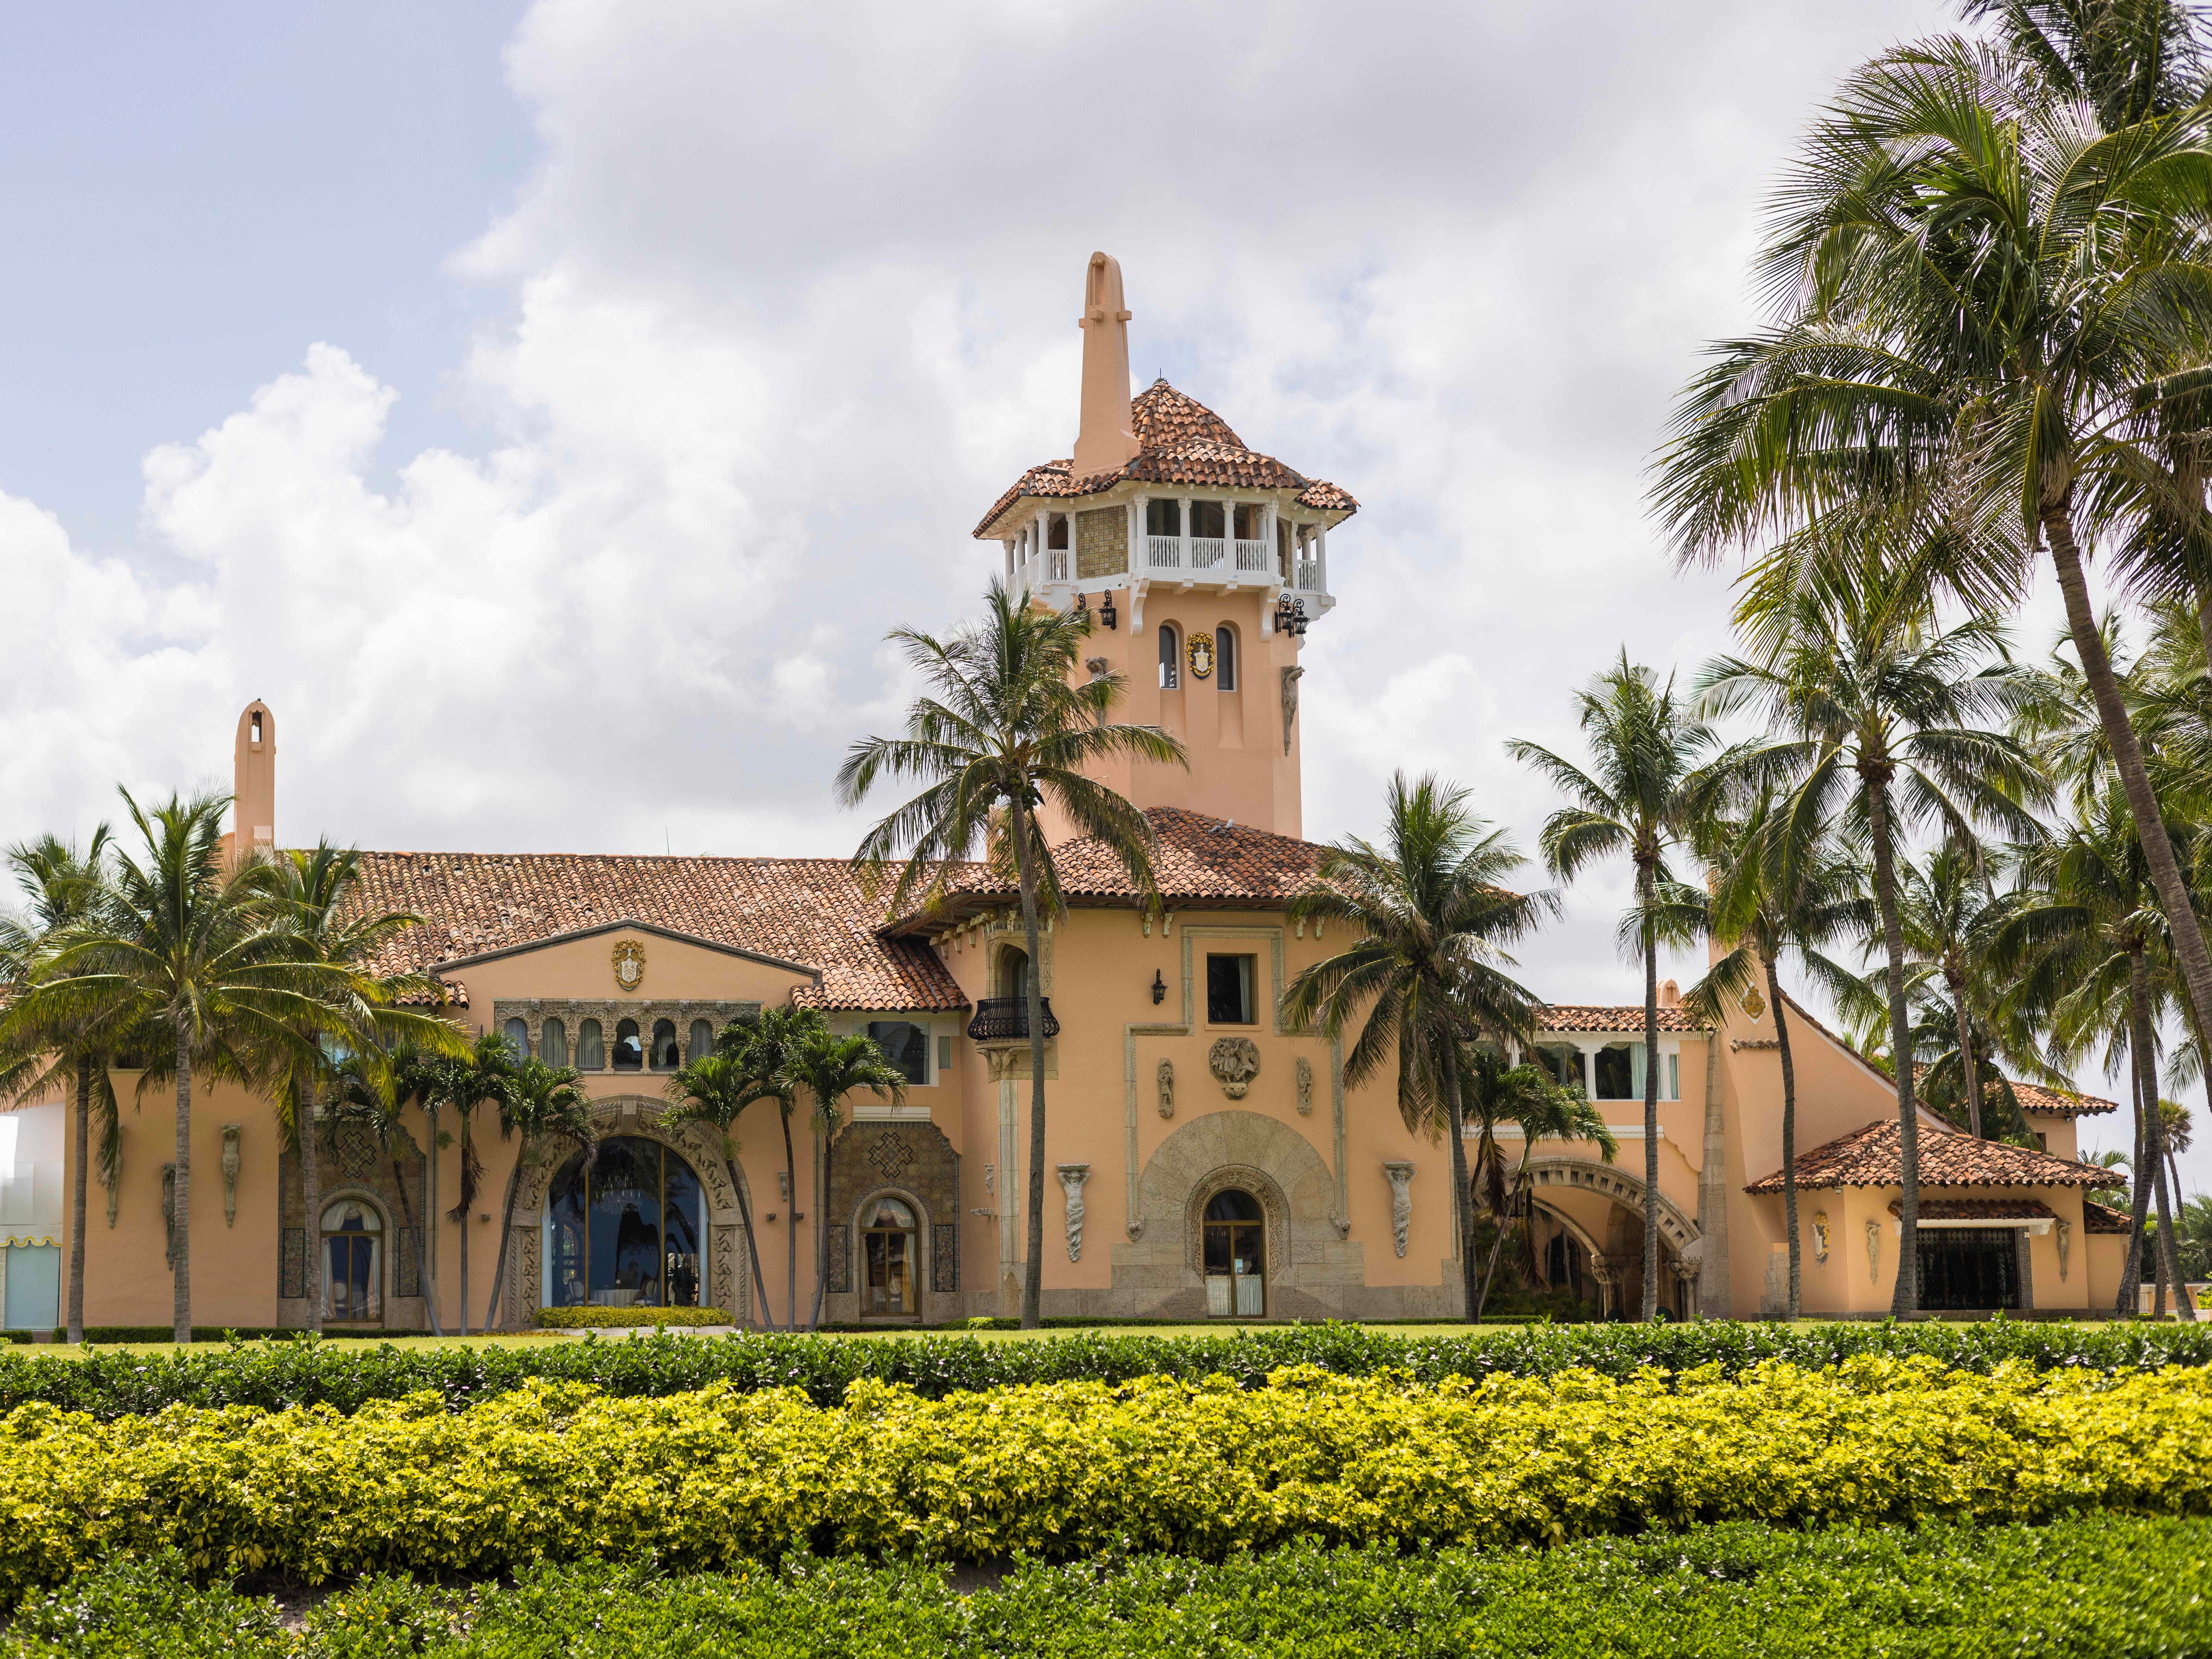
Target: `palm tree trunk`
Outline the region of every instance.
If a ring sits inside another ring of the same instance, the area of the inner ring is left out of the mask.
[[[483,1328],[489,1332],[502,1323],[497,1313],[508,1255],[514,1212],[518,1197],[520,1179],[526,1159],[532,1155],[532,1143],[526,1134],[520,1142],[515,1162],[511,1170],[502,1208],[499,1249]]]
[[[469,1176],[470,1155],[472,1151],[471,1135],[472,1111],[463,1111],[459,1139],[459,1200],[457,1206],[459,1231],[458,1253],[459,1335],[465,1340],[468,1334],[467,1307],[469,1283],[470,1221],[469,1211],[474,1198]]]
[[[403,1223],[414,1241],[419,1271],[427,1275],[427,1268],[423,1267],[423,1246],[422,1228],[416,1218],[413,1206],[407,1195],[407,1187],[395,1147],[391,1161],[395,1188],[402,1211]],[[442,1333],[434,1285],[425,1300],[433,1336],[441,1336]]]
[[[1040,1328],[1043,1248],[1046,1110],[1042,1016],[1041,936],[1037,915],[1037,878],[1028,837],[1030,820],[1026,805],[1018,799],[1010,803],[1010,826],[1014,842],[1029,964],[1025,984],[1025,1010],[1032,1070],[1024,1273],[1019,1328]]]
[[[808,1323],[810,1332],[819,1328],[826,1291],[830,1244],[826,1224],[830,1138],[827,1126],[817,1126],[814,1158],[817,1216],[816,1232],[816,1280]]]
[[[2201,574],[2193,580],[2198,613],[2197,619],[2201,642],[2205,656],[2208,672],[2212,672],[2212,578]]]
[[[1501,1217],[1498,1234],[1492,1249],[1482,1282],[1478,1311],[1486,1307],[1498,1264],[1501,1255],[1504,1234],[1504,1218]],[[1535,1136],[1528,1134],[1524,1127],[1524,1147],[1522,1158],[1516,1169],[1510,1192],[1513,1201],[1523,1201],[1522,1184],[1525,1177],[1525,1170],[1533,1155]]]
[[[173,1218],[174,1241],[173,1339],[178,1344],[189,1344],[192,1339],[190,1268],[190,1183],[191,1087],[191,1054],[187,1038],[180,1023],[175,1042],[176,1090]]]
[[[1699,1222],[1703,1251],[1698,1285],[1698,1310],[1700,1318],[1727,1318],[1731,1311],[1732,1288],[1729,1271],[1728,1251],[1726,1164],[1727,1139],[1718,1088],[1720,1026],[1717,1020],[1705,1031],[1704,1163],[1699,1179]]]
[[[741,1178],[737,1159],[731,1153],[728,1134],[724,1134],[724,1160],[736,1198],[746,1237],[756,1304],[754,1312],[765,1329],[773,1330],[764,1276],[757,1246],[757,1233],[745,1185]]]
[[[1893,1317],[1909,1317],[1918,1311],[1917,1235],[1917,1130],[1908,1019],[1905,1002],[1905,952],[1896,902],[1894,864],[1886,777],[1864,774],[1875,869],[1875,884],[1887,964],[1887,986],[1900,1133],[1901,1216]]]
[[[1448,1038],[1442,1060],[1453,1192],[1452,1213],[1456,1241],[1455,1255],[1461,1266],[1463,1319],[1472,1322],[1482,1312],[1482,1300],[1475,1278],[1472,1251],[1472,1194],[1464,1146],[1465,1117],[1456,1061],[1455,1042]]]
[[[2200,1024],[2212,1018],[2212,957],[2164,825],[2162,814],[2096,623],[2068,509],[2058,506],[2044,514],[2043,526],[2057,570],[2072,638],[2118,769],[2181,968],[2187,999]]]
[[[2181,1271],[2174,1212],[2180,1200],[2178,1178],[2172,1184],[2172,1206],[2169,1206],[2168,1160],[2162,1149],[2158,1161],[2159,1183],[2156,1197],[2162,1272],[2173,1286],[2175,1316],[2187,1322],[2196,1319],[2192,1297]],[[2160,1141],[2164,1142],[2163,1120],[2154,1131]]]
[[[440,1112],[426,1100],[423,1106],[427,1132],[423,1175],[424,1190],[424,1229],[428,1239],[418,1240],[433,1333],[443,1336],[440,1309],[441,1288],[436,1269],[437,1224],[440,1218],[438,1171],[440,1154]]]
[[[1802,1254],[1799,1207],[1795,1169],[1796,1141],[1794,1066],[1778,970],[1771,952],[1764,952],[1768,997],[1775,1018],[1775,1028],[1783,1080],[1782,1152],[1788,1261],[1786,1318],[1794,1322],[1802,1316]]]
[[[1659,1297],[1659,1206],[1658,1107],[1659,1061],[1656,1014],[1656,934],[1650,919],[1654,898],[1654,871],[1651,863],[1638,860],[1638,893],[1644,912],[1643,927],[1645,976],[1644,1019],[1645,1055],[1644,1234],[1640,1320],[1650,1323],[1656,1319]]]
[[[2146,1166],[2151,1119],[2155,1112],[2154,1078],[2147,962],[2143,945],[2138,942],[2130,946],[2130,1042],[2134,1115],[2130,1230],[2116,1310],[2131,1315],[2138,1307],[2145,1226],[2154,1175]]]
[[[305,1286],[307,1301],[307,1329],[317,1335],[323,1331],[321,1280],[323,1246],[319,1224],[319,1164],[313,1097],[303,1098],[295,1088],[295,1127],[300,1152],[307,1243]]]
[[[792,1201],[791,1210],[790,1245],[787,1251],[787,1330],[795,1334],[798,1327],[796,1298],[799,1214],[797,1205],[802,1196],[796,1180],[795,1157],[791,1127],[791,1105],[779,1099],[779,1113],[786,1155],[786,1173]]]
[[[1954,981],[1951,987],[1963,1072],[1963,1082],[1968,1110],[1968,1132],[1978,1139],[1983,1137],[1980,1087],[1971,1026],[1966,1006],[1963,985]]]
[[[76,1087],[76,1107],[74,1127],[75,1171],[72,1183],[70,1279],[65,1335],[70,1345],[82,1345],[83,1339],[83,1304],[88,1170],[92,1056],[79,1054],[74,1061]]]

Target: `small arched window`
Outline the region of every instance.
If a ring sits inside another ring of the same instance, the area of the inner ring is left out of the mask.
[[[521,1018],[514,1018],[505,1022],[502,1033],[517,1061],[528,1059],[531,1053],[527,1024]]]
[[[635,1019],[625,1018],[617,1022],[614,1043],[613,1068],[618,1070],[640,1070],[643,1064],[643,1050],[638,1023]]]
[[[1224,693],[1237,690],[1237,636],[1231,624],[1223,622],[1216,629],[1217,687]]]
[[[1019,949],[1009,947],[1002,954],[1000,963],[1000,996],[1011,999],[1025,999],[1028,992],[1030,963],[1027,954]]]
[[[606,1064],[602,1024],[596,1018],[588,1018],[580,1023],[579,1036],[578,1066],[580,1070],[594,1071],[605,1069]]]
[[[325,1270],[323,1286],[323,1313],[325,1319],[340,1322],[374,1321],[381,1317],[381,1218],[372,1206],[358,1200],[341,1199],[326,1206],[320,1219]]]
[[[1163,623],[1158,629],[1158,684],[1161,689],[1176,689],[1180,683],[1180,653],[1178,635],[1173,625]]]
[[[714,1035],[711,1023],[704,1019],[695,1019],[690,1025],[685,1058],[688,1063],[695,1063],[708,1057],[713,1052]]]
[[[568,1039],[564,1022],[557,1018],[546,1019],[541,1027],[540,1057],[545,1064],[556,1069],[567,1067],[569,1064]]]
[[[653,1028],[652,1046],[652,1062],[654,1069],[676,1069],[682,1062],[676,1028],[672,1020],[664,1018],[656,1021]]]

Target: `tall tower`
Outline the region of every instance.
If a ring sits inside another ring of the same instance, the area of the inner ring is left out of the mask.
[[[1079,425],[1072,458],[1032,466],[992,506],[974,534],[1002,542],[1008,584],[1059,610],[1089,609],[1095,619],[1087,671],[1125,675],[1129,694],[1115,712],[1120,720],[1162,726],[1186,745],[1189,769],[1117,760],[1099,776],[1140,807],[1178,807],[1294,837],[1301,834],[1298,691],[1305,628],[1334,609],[1326,534],[1358,506],[1346,492],[1249,449],[1220,416],[1162,380],[1130,398],[1126,309],[1119,263],[1103,252],[1092,254],[1085,274]]]
[[[257,699],[247,705],[240,716],[234,744],[234,771],[233,831],[227,841],[234,861],[254,852],[272,853],[276,850],[274,827],[275,763],[276,749],[273,714],[265,703]]]

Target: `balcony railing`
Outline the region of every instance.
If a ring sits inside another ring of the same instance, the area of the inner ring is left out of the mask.
[[[1253,573],[1264,574],[1272,572],[1275,567],[1267,542],[1239,538],[1235,543],[1235,568],[1241,574]]]
[[[1314,559],[1299,559],[1295,565],[1295,587],[1301,591],[1317,592],[1322,590],[1323,583],[1323,569],[1321,561]]]
[[[1182,543],[1179,537],[1150,536],[1147,539],[1147,557],[1149,567],[1157,569],[1181,569],[1184,562]]]
[[[988,998],[977,1000],[975,1015],[967,1027],[967,1035],[975,1041],[988,1042],[1027,1041],[1030,1036],[1026,998]],[[1048,999],[1040,999],[1043,1034],[1048,1039],[1058,1036],[1060,1027],[1050,1009]]]
[[[1226,557],[1226,542],[1223,538],[1194,537],[1189,541],[1191,568],[1197,569],[1214,569],[1222,566]]]

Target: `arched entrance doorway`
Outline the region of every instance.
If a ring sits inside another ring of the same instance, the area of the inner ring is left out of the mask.
[[[911,1317],[919,1316],[919,1224],[912,1208],[899,1198],[885,1196],[872,1200],[864,1207],[861,1220],[863,1277],[861,1313],[866,1317]]]
[[[325,1206],[320,1228],[324,1255],[323,1320],[333,1323],[373,1323],[382,1320],[382,1218],[376,1207],[359,1198],[340,1197]]]
[[[544,1306],[698,1306],[705,1265],[705,1204],[699,1178],[684,1158],[656,1140],[620,1135],[600,1141],[592,1155],[578,1152],[556,1174],[545,1200]]]
[[[1227,1188],[1212,1195],[1202,1212],[1202,1252],[1208,1314],[1210,1317],[1264,1318],[1266,1312],[1265,1216],[1259,1200],[1242,1188]]]

